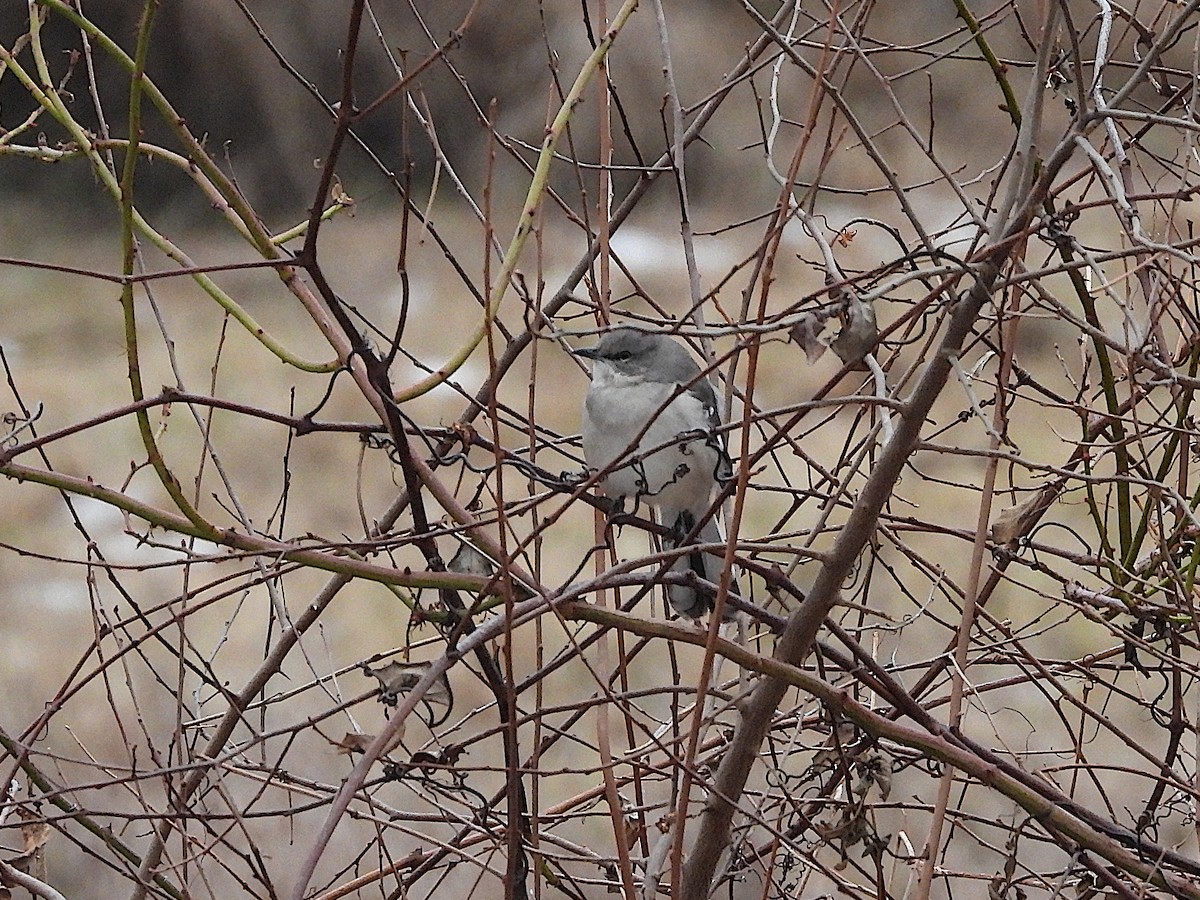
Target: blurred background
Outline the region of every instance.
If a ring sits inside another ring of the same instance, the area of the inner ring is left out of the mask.
[[[838,104],[817,96],[812,78],[770,43],[727,85],[778,4],[663,0],[684,122],[717,105],[685,159],[700,287],[718,356],[740,348],[737,327],[758,318],[774,323],[755,366],[754,482],[740,534],[765,548],[755,557],[806,586],[870,467],[878,418],[855,401],[812,411],[780,441],[774,431],[819,391],[835,399],[872,393],[871,381],[829,353],[811,361],[787,336],[787,323],[829,301],[822,248],[796,219],[783,225],[765,293],[760,285],[781,178],[797,155],[794,192],[845,274],[870,290],[897,274],[968,254],[1009,162],[1016,133],[999,86],[959,12],[972,11],[1020,101],[1028,91],[1044,3],[853,3],[836,10],[805,1],[784,23],[797,56],[828,73]],[[350,2],[174,0],[159,7],[145,64],[148,76],[274,236],[305,223],[312,205],[347,200],[322,226],[316,254],[326,278],[375,348],[399,347],[391,379],[401,389],[444,364],[475,328],[516,224],[547,125],[606,25],[594,3],[369,3],[354,71],[355,105],[363,110],[442,45],[445,54],[356,125],[338,161],[333,195],[315,197],[334,131]],[[154,529],[101,503],[6,479],[0,487],[0,727],[24,740],[53,783],[40,789],[86,810],[140,854],[179,780],[197,761],[217,717],[329,576],[289,571],[268,595],[254,560]],[[0,407],[45,435],[105,416],[130,402],[118,204],[61,119],[85,129],[119,172],[128,124],[129,77],[101,40],[51,8],[37,41],[65,111],[56,119],[11,65],[0,78],[0,334],[7,384]],[[164,384],[241,405],[238,411],[170,404],[149,410],[154,435],[187,494],[213,520],[316,546],[357,545],[403,487],[388,452],[344,431],[302,435],[245,410],[358,425],[379,423],[350,378],[286,366],[190,277],[157,277],[138,286],[139,358],[148,395]],[[347,732],[377,733],[385,717],[357,663],[437,657],[444,645],[435,629],[415,624],[403,599],[379,585],[356,580],[338,596],[266,689],[204,785],[205,823],[183,821],[164,872],[199,894],[283,896],[352,761],[334,745]],[[482,415],[472,427],[550,473],[581,471],[577,419],[588,376],[565,349],[594,341],[601,270],[586,254],[602,218],[598,177],[603,112],[591,85],[558,148],[544,205],[496,323],[497,353],[565,288],[575,291],[501,380],[495,422]],[[848,588],[848,616],[876,657],[915,681],[952,640],[979,509],[983,457],[933,452],[905,472],[887,523]],[[602,678],[589,651],[522,694],[522,755],[557,735],[532,762],[549,883],[571,871],[569,896],[602,896],[613,885],[613,821],[594,793],[600,779],[593,705]],[[1057,509],[1046,557],[997,589],[974,673],[982,683],[1010,677],[1009,634],[1049,661],[1120,658],[1114,627],[1061,602],[1065,578],[1104,590],[1099,537],[1085,532],[1092,503],[1079,490]],[[484,822],[472,861],[419,882],[412,895],[496,896],[504,842],[498,817],[444,778],[373,786],[379,805],[342,824],[319,883],[333,887]],[[678,782],[671,754],[681,754],[702,653],[663,641],[632,654],[625,673],[603,688],[623,717],[616,741],[634,856],[652,846]],[[1071,453],[1090,404],[1100,409],[1094,364],[1076,323],[1024,297],[1018,354],[1028,372],[1079,404],[1014,398],[1008,441],[1044,467],[1008,469],[996,507],[1021,504]],[[196,177],[170,124],[145,100],[142,141],[168,151],[139,161],[134,200],[144,218],[139,271],[258,263],[262,260]],[[594,512],[523,479],[477,447],[439,460],[458,501],[526,547],[520,562],[555,589],[592,572]],[[615,314],[669,324],[690,307],[678,181],[661,171],[611,237],[611,289]],[[642,4],[609,56],[613,209],[660,163],[674,132],[653,5]],[[20,459],[170,507],[128,412],[62,437]],[[472,791],[503,794],[505,772],[494,701],[473,662],[463,662],[448,725],[411,724],[396,758],[463,745]],[[269,266],[212,272],[212,283],[268,334],[306,363],[329,363],[330,345]],[[1017,678],[973,724],[1036,761],[1078,752],[1055,704]],[[38,809],[63,827],[45,847],[46,878],[70,896],[129,890],[131,868],[46,801]],[[946,392],[929,424],[931,439],[965,451],[989,445],[978,397],[991,413],[998,346],[980,340],[963,357],[965,390]],[[403,405],[417,453],[431,458],[495,367],[483,345],[440,387]],[[1079,204],[1077,232],[1115,283],[1127,283],[1122,232],[1104,187],[1082,158],[1064,171],[1059,199]],[[961,820],[983,836],[955,843],[944,859],[975,883],[1004,868],[1005,836],[985,829],[1021,814],[1009,800],[973,792]],[[1194,166],[1181,128],[1142,133],[1131,186],[1140,193],[1188,188]],[[770,789],[805,791],[826,735],[811,700],[794,697],[795,738]],[[924,835],[934,778],[914,765],[879,811],[878,833]],[[581,638],[572,625],[553,623],[497,643],[521,682]],[[1121,85],[1174,5],[1117,16],[1109,78]],[[938,325],[936,306],[880,352],[892,387],[910,384]],[[1189,37],[1166,52],[1161,70],[1129,93],[1131,109],[1155,109],[1195,71]],[[142,3],[80,0],[73,6],[127,53],[133,53]],[[26,3],[0,2],[0,41],[28,77],[40,82]],[[1191,224],[1190,194],[1143,206],[1143,226],[1158,240],[1183,243]],[[1062,83],[1046,93],[1043,151],[1066,133],[1080,85],[1066,65]],[[934,275],[881,290],[880,326],[902,320],[930,290]],[[1158,720],[1141,686],[1107,695],[1131,731]],[[808,897],[840,884],[835,850],[816,848],[806,863]],[[1134,767],[1147,762],[1110,732],[1090,735],[1089,753]],[[376,562],[422,569],[403,520]],[[1098,36],[1095,4],[1068,2],[1081,48],[1091,58]],[[777,873],[737,883],[736,896],[783,896],[798,885]],[[733,421],[742,415],[748,369],[718,368]],[[1195,849],[1183,806],[1160,819],[1161,841]],[[224,840],[234,860],[197,876],[189,856]],[[1115,781],[1113,807],[1145,802],[1146,781]],[[616,539],[621,558],[645,554],[647,535],[627,528]],[[1055,872],[1060,849],[1038,844],[1022,864]],[[746,596],[782,615],[789,604],[753,579]],[[450,519],[434,508],[443,559],[459,547]],[[1100,309],[1103,327],[1118,335],[1128,319],[1119,302]],[[1070,282],[1059,272],[1038,283],[1070,304]],[[887,890],[902,894],[909,864],[894,860]],[[399,894],[399,880],[374,880],[370,896]],[[697,758],[704,773],[720,760],[719,740]],[[1031,267],[1053,263],[1049,243],[1030,252]],[[662,602],[645,600],[636,612],[662,618]]]

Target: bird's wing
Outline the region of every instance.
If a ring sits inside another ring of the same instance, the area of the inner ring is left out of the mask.
[[[688,386],[685,393],[701,403],[707,418],[708,437],[707,444],[717,453],[718,459],[713,476],[716,481],[723,483],[731,478],[733,473],[732,461],[728,454],[727,435],[721,429],[723,422],[718,406],[717,397],[713,384],[708,378],[700,378]]]
[[[712,382],[707,378],[702,377],[691,383],[685,392],[701,402],[707,417],[707,426],[710,430],[717,431],[723,425],[718,407],[716,394]]]

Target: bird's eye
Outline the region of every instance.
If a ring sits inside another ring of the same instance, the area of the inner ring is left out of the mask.
[[[615,354],[613,358],[618,361],[625,361],[631,358],[631,353],[628,351],[622,351],[616,354]]]

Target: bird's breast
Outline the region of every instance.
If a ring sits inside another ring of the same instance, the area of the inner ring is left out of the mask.
[[[707,426],[707,411],[698,398],[686,392],[674,397],[676,385],[643,382],[623,385],[611,381],[603,385],[594,384],[587,397],[583,431],[584,454],[590,469],[611,469],[602,486],[609,496],[639,497],[657,506],[672,505],[675,494],[708,495],[719,456],[702,435]]]

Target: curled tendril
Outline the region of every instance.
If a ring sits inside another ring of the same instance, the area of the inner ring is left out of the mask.
[[[35,410],[31,413],[24,415],[12,412],[8,412],[0,416],[0,420],[9,430],[0,440],[0,450],[12,449],[18,446],[20,442],[19,435],[26,430],[33,432],[34,424],[43,415],[44,405],[39,402]]]

